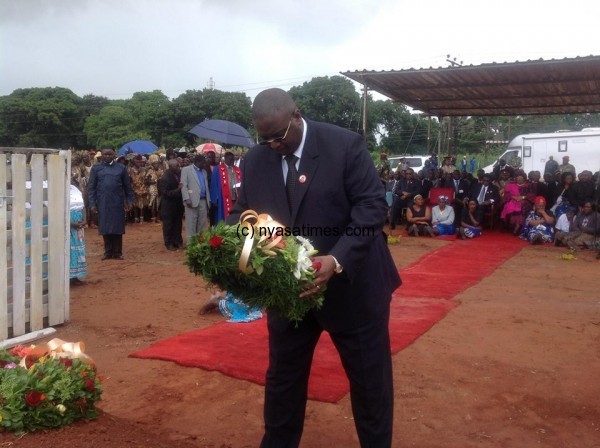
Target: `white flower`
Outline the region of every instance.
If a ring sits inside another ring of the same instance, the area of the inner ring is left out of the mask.
[[[304,248],[308,253],[309,251],[309,256],[311,256],[317,253],[317,252],[314,248],[309,240],[300,236],[296,236],[297,241],[301,244],[302,248]]]
[[[66,407],[62,404],[58,404],[56,407],[57,411],[58,410],[60,414],[64,414],[65,410],[66,412]]]
[[[312,262],[311,257],[317,253],[317,252],[312,245],[309,240],[299,236],[297,236],[296,239],[301,244],[299,248],[297,263],[294,273],[295,278],[299,280],[306,277],[306,275],[309,271],[312,266]]]

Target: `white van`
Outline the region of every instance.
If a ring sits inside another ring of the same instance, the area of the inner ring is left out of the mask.
[[[523,169],[526,173],[533,171],[539,171],[543,174],[546,163],[551,155],[560,166],[563,156],[569,156],[569,163],[575,167],[576,173],[586,170],[594,172],[600,170],[600,128],[586,128],[581,131],[561,131],[553,133],[537,133],[520,135],[511,140],[505,152],[499,157],[505,160],[509,165]],[[486,173],[493,172],[494,163],[483,168]]]
[[[430,156],[420,156],[408,155],[406,156],[395,156],[388,159],[390,163],[391,169],[395,171],[399,167],[401,159],[405,159],[411,169],[412,168],[416,173],[423,169],[426,160],[430,158]]]

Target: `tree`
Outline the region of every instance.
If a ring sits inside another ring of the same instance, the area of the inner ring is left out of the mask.
[[[250,130],[252,125],[251,108],[251,100],[244,93],[236,92],[225,92],[213,89],[205,89],[201,91],[189,90],[173,100],[173,130],[179,134],[181,138],[186,140],[188,145],[192,145],[196,138],[188,132],[192,127],[206,119],[219,119],[231,121]]]
[[[81,99],[68,89],[57,87],[53,88],[39,88],[19,89],[0,99],[0,121],[4,124],[0,129],[0,142],[6,146],[66,148],[76,146],[81,135],[81,120],[80,111]]]
[[[290,96],[295,100],[296,104],[305,116],[313,120],[331,123],[350,130],[358,131],[360,127],[361,101],[360,96],[356,91],[352,82],[347,78],[339,76],[331,77],[318,77],[302,84],[302,86],[292,87],[289,91]]]
[[[161,143],[164,136],[172,133],[172,105],[168,97],[158,90],[150,92],[138,92],[134,93],[131,99],[127,101],[125,106],[132,114],[134,130],[138,133],[147,135],[147,139],[155,143]]]
[[[112,148],[117,150],[126,142],[137,139],[148,140],[152,138],[147,130],[136,130],[137,121],[132,115],[131,111],[124,107],[120,106],[108,105],[101,109],[99,113],[91,116],[86,119],[84,129],[88,142],[97,149],[106,148]]]
[[[428,118],[410,112],[405,105],[387,100],[379,100],[374,102],[370,106],[368,120],[375,126],[374,131],[380,142],[380,148],[385,150],[392,154],[428,154],[428,148],[427,134],[428,130]],[[432,136],[437,130],[437,121],[432,128]]]
[[[87,142],[87,137],[83,131],[87,118],[93,115],[98,114],[103,107],[111,103],[111,102],[108,98],[89,94],[83,96],[81,100],[80,113],[80,122],[79,127],[81,131],[80,135],[78,137],[78,143],[76,147],[81,148],[88,148],[92,146]]]

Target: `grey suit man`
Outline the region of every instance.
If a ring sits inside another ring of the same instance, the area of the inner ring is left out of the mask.
[[[188,242],[194,235],[207,229],[209,224],[208,217],[208,211],[210,208],[210,195],[208,177],[206,170],[204,168],[206,164],[206,158],[202,155],[195,155],[193,164],[181,169],[182,197],[185,207],[185,221],[186,235]]]

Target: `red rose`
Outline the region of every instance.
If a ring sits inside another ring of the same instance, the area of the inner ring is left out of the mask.
[[[45,398],[43,394],[39,392],[34,390],[29,392],[25,394],[25,401],[29,406],[33,407],[37,407]]]
[[[31,356],[25,356],[25,365],[27,369],[31,368],[37,361],[37,358],[35,358]]]
[[[95,389],[95,382],[93,379],[89,378],[88,378],[84,381],[86,389],[89,392],[93,392]]]
[[[223,237],[218,236],[214,236],[210,238],[209,242],[211,246],[211,247],[216,248],[220,247],[223,243]]]
[[[322,265],[322,263],[317,261],[313,261],[311,266],[315,271],[319,271],[321,269]]]
[[[60,358],[59,361],[62,364],[67,368],[72,367],[73,362],[72,359],[68,358]]]

